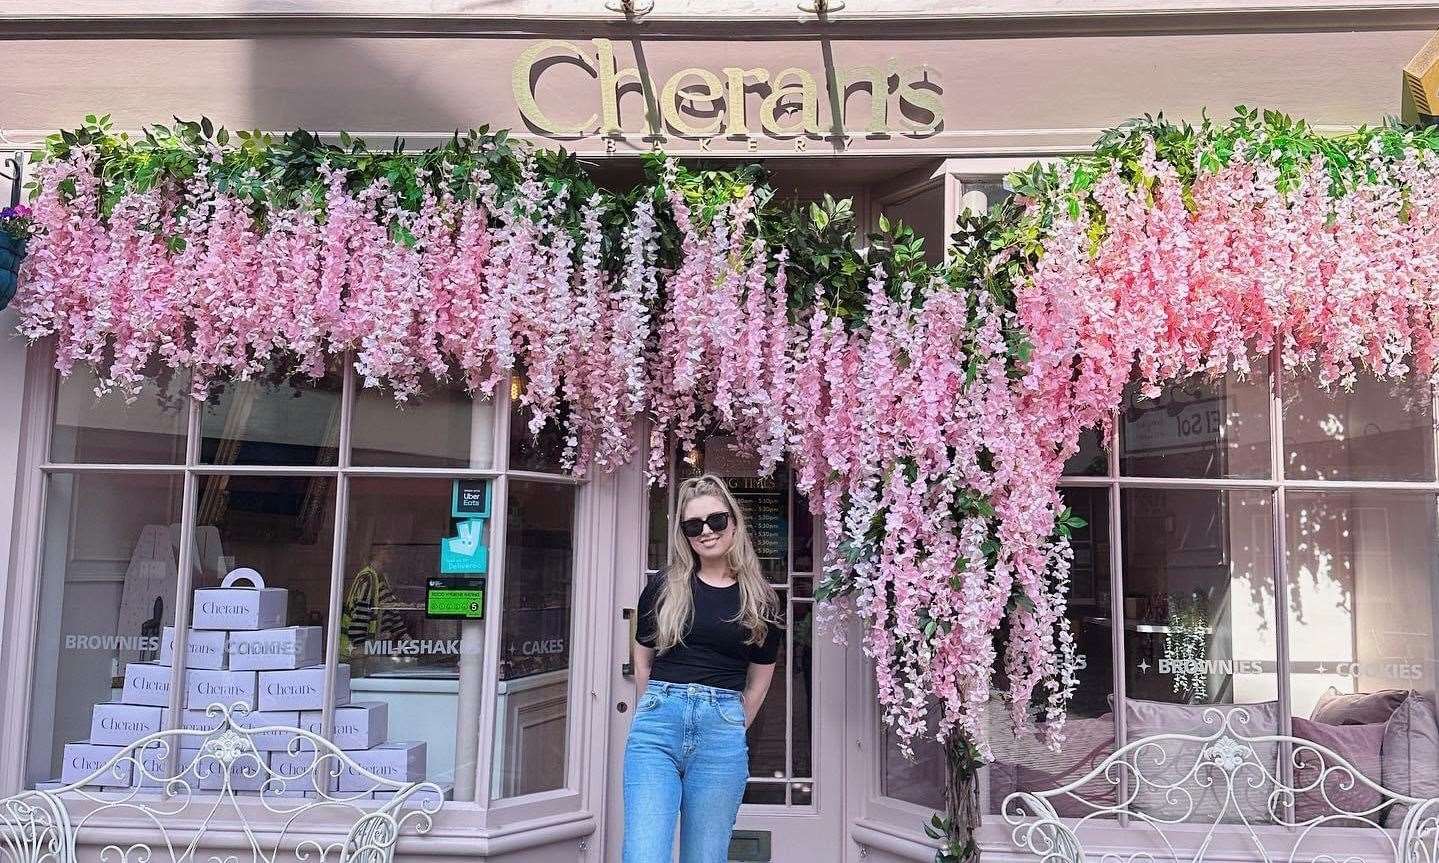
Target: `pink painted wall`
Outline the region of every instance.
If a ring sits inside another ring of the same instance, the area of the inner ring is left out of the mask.
[[[1348,32],[1295,29],[1276,32],[1162,32],[1074,37],[1029,35],[880,40],[646,38],[639,48],[656,90],[680,68],[701,67],[720,75],[725,66],[807,69],[824,86],[825,68],[897,62],[901,68],[926,64],[930,80],[943,90],[944,127],[931,135],[864,137],[868,94],[850,93],[848,124],[855,132],[849,152],[1040,153],[1084,147],[1104,128],[1136,114],[1161,110],[1172,116],[1196,119],[1203,108],[1224,116],[1236,104],[1274,106],[1326,127],[1373,123],[1398,110],[1399,70],[1428,36],[1423,28]],[[76,125],[87,112],[110,112],[120,128],[203,114],[231,127],[399,132],[439,134],[484,123],[525,131],[512,91],[511,67],[533,38],[247,37],[203,39],[97,38],[4,41],[4,23],[0,21],[0,55],[7,59],[6,97],[0,105],[0,128],[12,141],[32,141],[48,130]],[[597,80],[575,61],[550,66],[537,76],[536,99],[553,116],[577,121],[600,110]],[[626,137],[615,145],[619,153],[643,150],[643,96],[631,91],[618,100]],[[711,148],[742,154],[796,154],[796,141],[755,135],[756,141],[717,139]],[[638,65],[623,27],[598,31],[613,39],[620,68]],[[604,153],[604,141],[594,134],[578,137],[537,135],[585,152]],[[564,38],[593,59],[596,25],[578,26]],[[805,152],[834,151],[835,145],[808,135]],[[670,137],[668,149],[696,151],[699,142]],[[829,98],[819,98],[821,126],[831,128]],[[897,96],[891,96],[891,125],[896,126]],[[758,112],[759,94],[750,95],[749,112]]]

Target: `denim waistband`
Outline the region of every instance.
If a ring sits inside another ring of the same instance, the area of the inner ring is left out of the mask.
[[[712,700],[724,700],[729,699],[740,700],[742,694],[735,690],[710,686],[696,683],[678,683],[650,680],[646,689],[669,693],[682,694]]]

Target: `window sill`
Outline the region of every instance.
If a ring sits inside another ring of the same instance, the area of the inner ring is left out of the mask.
[[[396,845],[397,854],[420,853],[431,856],[475,858],[509,853],[582,839],[595,833],[597,824],[591,812],[575,811],[480,828],[475,804],[447,803],[434,817],[433,827],[423,835],[408,829]],[[177,847],[194,843],[198,848],[222,850],[260,848],[290,851],[306,848],[338,846],[348,834],[349,824],[345,819],[312,813],[305,818],[302,830],[292,817],[267,810],[257,801],[237,801],[237,808],[207,817],[182,818],[166,817],[161,839]],[[67,805],[74,823],[85,823],[78,831],[77,846],[85,848],[121,847],[156,843],[156,819],[140,811],[106,811],[89,820],[82,813],[94,807]]]

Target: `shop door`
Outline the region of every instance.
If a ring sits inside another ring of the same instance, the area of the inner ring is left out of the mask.
[[[842,859],[846,831],[842,822],[844,785],[842,744],[845,734],[843,649],[815,627],[813,592],[823,547],[803,497],[795,491],[791,474],[783,464],[769,477],[760,476],[753,461],[731,450],[729,438],[711,438],[697,451],[675,453],[670,485],[635,491],[644,499],[621,511],[647,523],[635,533],[647,536],[642,565],[617,572],[614,601],[618,654],[622,662],[630,656],[632,611],[643,583],[644,569],[664,566],[674,479],[709,472],[723,476],[745,509],[762,567],[785,603],[788,627],[769,694],[749,732],[750,780],[731,844],[732,861],[832,861]],[[604,861],[620,861],[623,829],[622,760],[636,695],[627,667],[613,669]]]

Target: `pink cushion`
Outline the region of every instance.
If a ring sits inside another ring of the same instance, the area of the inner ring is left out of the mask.
[[[1419,798],[1439,797],[1439,724],[1433,702],[1425,695],[1412,691],[1386,723],[1381,756],[1383,785],[1392,792]],[[1395,804],[1386,818],[1386,826],[1399,827],[1408,811],[1407,805]]]
[[[1384,690],[1372,693],[1340,694],[1332,686],[1326,693],[1322,694],[1310,717],[1310,721],[1330,725],[1366,725],[1386,722],[1408,695],[1405,690]]]
[[[1276,775],[1279,753],[1277,742],[1248,743],[1245,763],[1234,775],[1232,797],[1222,770],[1203,758],[1205,743],[1172,740],[1153,741],[1132,751],[1128,759],[1143,780],[1131,784],[1133,809],[1157,819],[1170,821],[1187,820],[1206,823],[1218,820],[1256,824],[1272,821],[1269,799],[1276,786],[1265,777]],[[1127,737],[1130,742],[1159,735],[1191,735],[1202,738],[1213,734],[1228,720],[1229,730],[1245,737],[1277,735],[1279,720],[1278,701],[1228,705],[1196,705],[1125,699]],[[1244,711],[1238,716],[1229,715],[1236,710]]]
[[[1295,747],[1295,788],[1308,789],[1297,794],[1295,805],[1295,819],[1298,823],[1345,813],[1369,813],[1366,817],[1377,823],[1383,813],[1370,812],[1381,804],[1384,795],[1359,780],[1348,768],[1375,783],[1381,782],[1381,747],[1384,740],[1386,725],[1382,723],[1358,725],[1327,725],[1296,717],[1292,719],[1294,736],[1326,748],[1347,762],[1348,769],[1329,756],[1315,750]],[[1363,826],[1363,822],[1351,819],[1324,821],[1325,825]],[[1320,777],[1323,770],[1337,768],[1325,776],[1321,787]]]
[[[990,769],[991,805],[997,812],[1003,804],[1003,797],[1012,791],[1035,792],[1055,789],[1078,779],[1098,765],[1114,748],[1114,720],[1110,713],[1096,718],[1067,720],[1063,730],[1065,738],[1058,753],[1051,751],[1038,733],[1020,736],[998,735],[991,742],[995,760]],[[1094,813],[1096,809],[1115,806],[1117,798],[1116,787],[1101,774],[1070,793],[1047,798],[1061,817],[1081,817]]]

